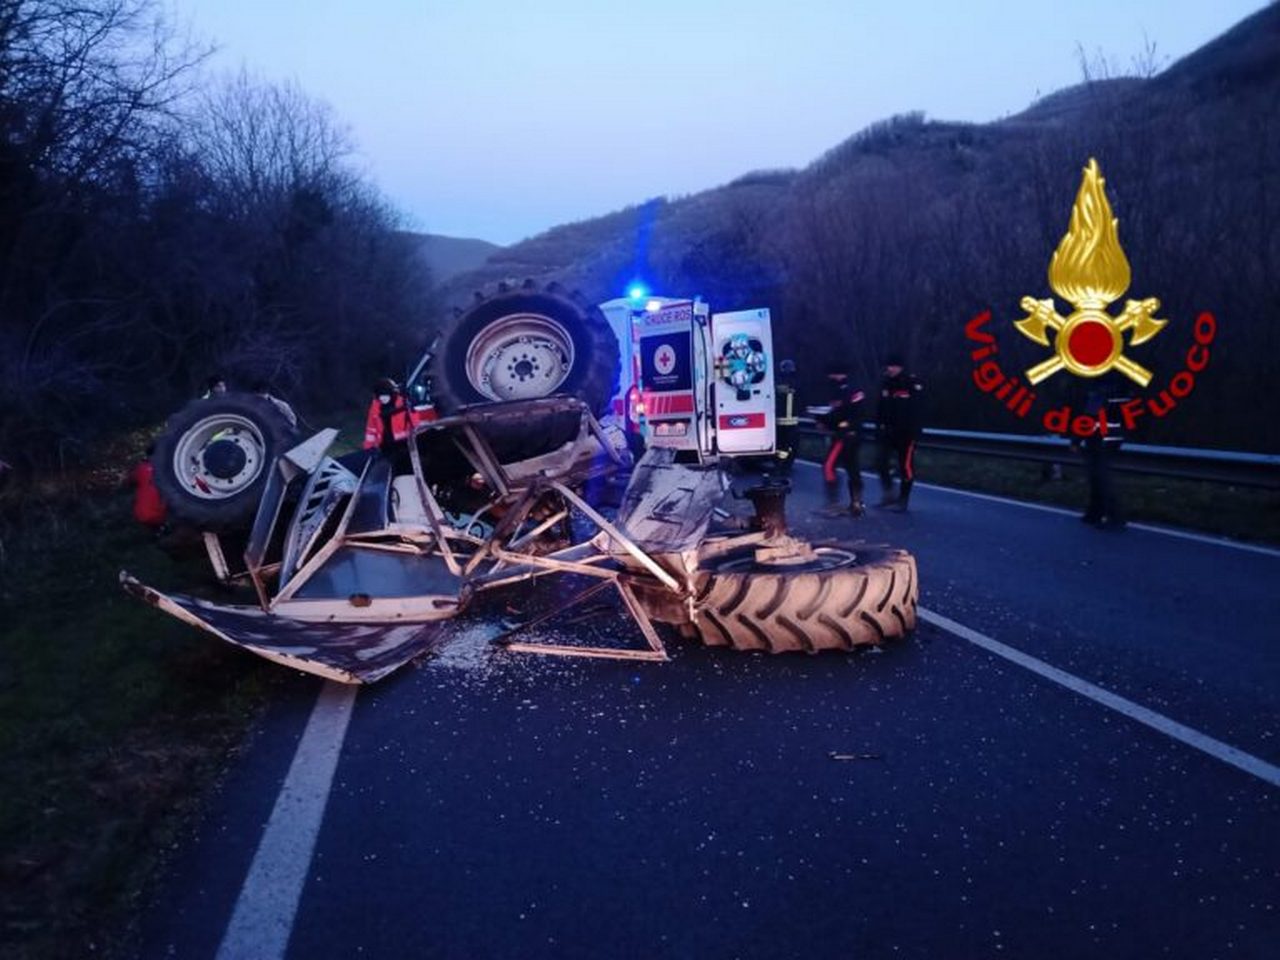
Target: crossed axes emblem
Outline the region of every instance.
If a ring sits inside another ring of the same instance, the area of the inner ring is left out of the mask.
[[[1168,322],[1153,316],[1160,306],[1159,299],[1127,300],[1121,316],[1113,318],[1105,309],[1129,288],[1130,267],[1118,240],[1118,221],[1113,217],[1097,162],[1089,160],[1072,212],[1070,226],[1054,255],[1049,268],[1050,287],[1077,309],[1065,319],[1057,312],[1053,299],[1022,298],[1019,306],[1029,314],[1014,324],[1022,334],[1042,345],[1050,346],[1047,329],[1054,330],[1054,356],[1028,369],[1024,374],[1033,386],[1062,369],[1083,377],[1099,377],[1114,368],[1144,388],[1151,381],[1153,372],[1124,355],[1124,332],[1131,330],[1130,345],[1140,345],[1155,336]]]

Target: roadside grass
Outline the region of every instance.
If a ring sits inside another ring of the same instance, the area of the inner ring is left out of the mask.
[[[122,567],[161,587],[208,580],[204,567],[194,561],[175,564],[131,518],[129,494],[113,489],[117,476],[140,455],[147,438],[137,435],[116,445],[100,462],[112,465],[94,475],[60,479],[0,502],[0,783],[0,953],[15,960],[114,954],[123,947],[150,879],[268,699],[277,680],[267,665],[213,641],[125,595],[116,581]]]
[[[1280,493],[1254,488],[1119,472],[1114,475],[1118,499],[1130,520],[1182,528],[1251,542],[1280,543]],[[919,449],[914,460],[918,481],[1083,511],[1088,499],[1088,485],[1082,461],[1067,454],[1058,477],[1048,479],[1040,462],[969,455],[947,451]],[[820,462],[825,447],[820,435],[801,436],[799,455]],[[862,443],[862,469],[875,471],[877,448],[873,441]]]
[[[122,568],[155,587],[224,597],[199,547],[174,557],[131,517],[131,494],[119,488],[120,479],[143,455],[156,430],[114,437],[91,457],[96,469],[58,476],[25,490],[0,493],[0,803],[0,955],[18,960],[120,955],[128,950],[142,905],[164,862],[267,704],[295,675],[216,641],[124,594],[117,580]],[[358,447],[363,433],[363,411],[345,409],[314,422],[339,426],[338,454]]]

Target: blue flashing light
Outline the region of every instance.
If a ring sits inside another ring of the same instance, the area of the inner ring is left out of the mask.
[[[639,301],[645,298],[648,294],[647,288],[640,284],[632,284],[628,290],[628,298],[635,301]]]

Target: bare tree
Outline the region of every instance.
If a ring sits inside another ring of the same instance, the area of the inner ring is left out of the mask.
[[[345,165],[352,152],[348,132],[337,123],[327,105],[307,96],[293,83],[278,85],[256,81],[243,70],[200,99],[190,132],[190,144],[210,177],[223,190],[232,215],[244,215],[247,211],[268,209],[305,190],[324,192],[351,180]]]
[[[93,244],[93,224],[135,202],[153,150],[176,104],[185,94],[206,51],[173,34],[153,0],[3,0],[0,4],[0,317],[0,446],[24,448],[58,432],[61,419],[108,375],[114,359],[104,345],[118,341],[130,323],[129,294],[87,280],[102,264]]]

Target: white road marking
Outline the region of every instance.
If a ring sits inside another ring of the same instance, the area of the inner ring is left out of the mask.
[[[1128,526],[1133,529],[1160,534],[1167,536],[1201,542],[1228,547],[1242,551],[1275,557],[1280,557],[1280,550],[1259,545],[1250,544],[1237,541],[1170,528],[1154,526],[1146,524],[1129,522]]]
[[[216,960],[283,960],[310,864],[356,695],[357,687],[330,681],[321,689],[241,890],[231,918],[216,955]]]
[[[1128,528],[1146,532],[1219,546],[1262,555],[1280,558],[1280,549],[1167,527],[1130,522]],[[1049,513],[1073,517],[1079,516],[1079,512],[1064,508],[1009,498],[1001,496],[965,490],[916,481],[916,487]],[[795,464],[821,470],[821,464],[796,459]],[[878,474],[862,470],[863,478],[876,479]]]
[[[1050,505],[1019,500],[998,495],[969,491],[916,481],[915,486],[917,487],[998,503],[1011,505],[1069,517],[1074,517],[1079,515],[1078,511]]]
[[[1162,535],[1220,546],[1280,558],[1280,550],[1264,546],[1251,544],[1224,538],[1166,527],[1134,522],[1129,522],[1128,528]],[[1017,500],[1000,496],[917,482],[916,486],[948,493],[1074,517],[1079,515],[1077,511],[1046,505]]]
[[[919,607],[918,614],[921,619],[975,645],[1166,735],[1275,786],[1280,788],[1280,768],[1073,675],[934,612]]]

